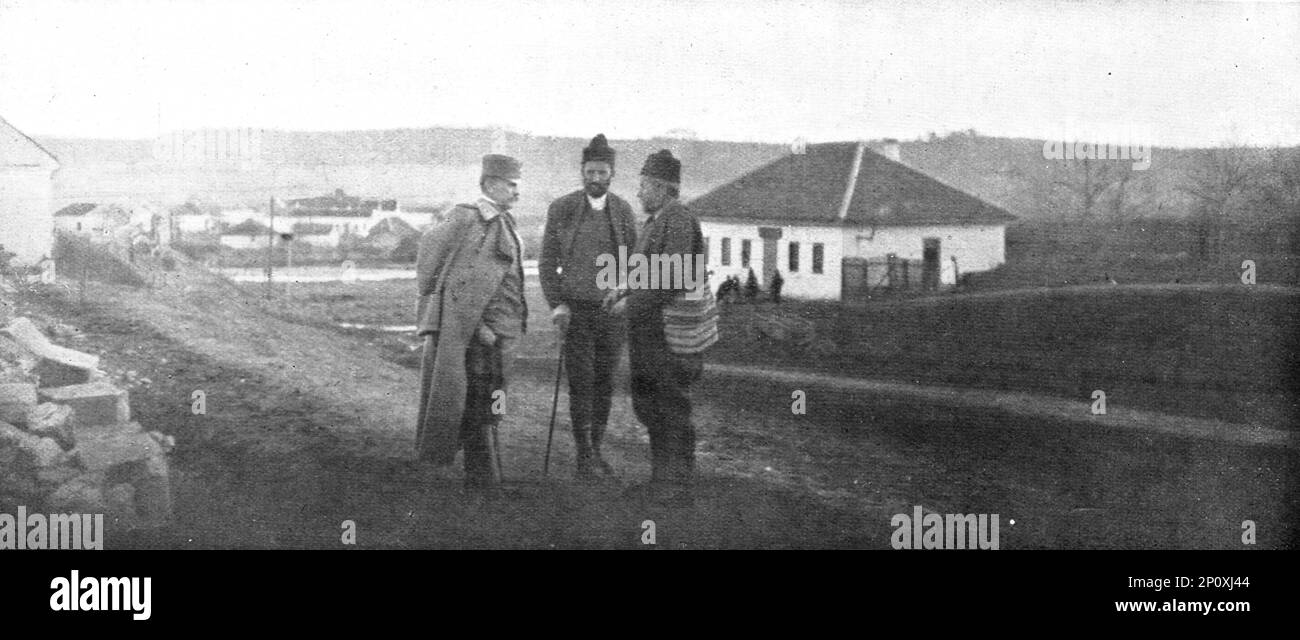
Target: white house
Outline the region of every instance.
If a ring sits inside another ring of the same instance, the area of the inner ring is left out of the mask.
[[[93,232],[90,228],[88,214],[98,208],[98,203],[72,203],[58,210],[53,213],[53,225],[56,230],[74,234],[87,234]]]
[[[325,223],[296,221],[290,229],[295,241],[318,247],[339,247],[343,233],[340,226]]]
[[[784,282],[783,295],[800,298],[834,300],[860,298],[884,286],[932,289],[954,284],[960,274],[989,270],[1005,262],[1005,227],[1014,217],[1003,210],[899,163],[897,142],[887,142],[883,155],[867,148],[865,143],[833,143],[809,145],[800,153],[784,156],[692,201],[688,206],[699,217],[708,248],[708,265],[715,288],[726,276],[737,275],[743,284],[751,267],[764,288],[778,270]]]
[[[264,248],[273,240],[278,243],[278,239],[271,238],[271,231],[269,227],[251,218],[226,229],[221,233],[219,240],[221,245],[237,249]]]
[[[277,216],[276,227],[279,231],[281,223],[289,228],[305,223],[313,227],[322,226],[328,226],[335,238],[350,235],[361,237],[368,235],[372,226],[378,221],[378,217],[366,216],[338,216],[316,215],[297,215],[292,217],[284,216],[284,221],[278,220],[282,216]]]
[[[379,220],[371,226],[371,230],[385,219],[396,217],[417,231],[422,231],[433,225],[437,218],[435,207],[418,207],[414,210],[403,209],[399,203],[396,210],[392,212],[382,212],[382,217],[378,211],[375,215]]]
[[[53,173],[60,167],[57,159],[47,150],[0,117],[0,244],[4,245],[5,250],[16,254],[15,262],[35,266],[42,258],[51,257],[53,247]]]
[[[216,233],[220,231],[221,225],[221,219],[215,215],[199,213],[173,213],[172,218],[175,230],[181,234],[206,233]]]
[[[346,195],[341,188],[332,195],[293,199],[284,202],[282,211],[277,211],[277,218],[283,218],[287,222],[292,220],[291,227],[306,222],[313,230],[324,224],[331,228],[330,232],[308,234],[315,236],[332,236],[336,245],[339,238],[350,235],[360,237],[367,237],[372,226],[383,217],[397,212],[396,200],[364,200],[358,197]]]
[[[152,236],[164,226],[162,216],[150,206],[132,203],[114,203],[98,205],[87,203],[73,203],[53,213],[54,227],[63,232],[84,235],[94,239],[120,238],[124,236],[141,234]]]

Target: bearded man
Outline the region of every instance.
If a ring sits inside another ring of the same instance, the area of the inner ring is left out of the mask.
[[[610,413],[613,377],[623,344],[624,330],[622,319],[601,309],[606,292],[598,283],[602,255],[616,259],[627,254],[636,241],[635,218],[630,204],[608,190],[615,173],[615,151],[609,147],[605,135],[597,134],[582,152],[580,166],[583,188],[556,199],[548,209],[539,268],[541,286],[562,339],[563,358],[569,381],[569,410],[576,453],[575,476],[583,481],[612,476],[614,471],[602,456],[601,447]]]

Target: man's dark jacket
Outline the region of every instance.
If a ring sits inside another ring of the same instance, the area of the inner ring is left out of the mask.
[[[552,203],[548,210],[541,256],[539,262],[539,278],[544,295],[550,307],[554,308],[569,301],[564,299],[564,286],[562,268],[570,261],[572,247],[579,223],[579,216],[586,205],[586,194],[583,189],[558,198]],[[636,243],[636,225],[634,213],[628,202],[607,191],[605,213],[607,214],[615,244],[614,257],[618,257],[618,246],[626,247],[629,255]]]
[[[642,231],[634,252],[643,254],[648,265],[649,257],[653,255],[668,257],[681,254],[683,266],[692,265],[703,258],[703,240],[699,221],[679,200],[673,200],[658,211]],[[673,289],[669,285],[675,283],[685,284],[688,274],[680,274],[669,283],[662,283],[658,289],[633,288],[628,292],[626,313],[630,327],[657,325],[662,330],[662,308],[682,292],[681,288]]]

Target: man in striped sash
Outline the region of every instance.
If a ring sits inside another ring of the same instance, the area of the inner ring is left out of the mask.
[[[613,311],[627,317],[633,410],[646,427],[650,436],[652,472],[650,483],[633,488],[635,492],[649,493],[652,499],[683,505],[691,502],[691,486],[694,480],[695,429],[691,419],[689,388],[701,375],[703,367],[702,354],[676,354],[668,347],[662,310],[691,280],[690,274],[681,273],[666,282],[661,278],[654,288],[633,286],[623,291],[611,292],[606,301]],[[704,247],[699,221],[678,201],[682,164],[666,149],[649,156],[642,170],[638,198],[649,217],[639,233],[630,263],[638,258],[648,264],[652,255],[660,261],[684,266],[694,264]]]

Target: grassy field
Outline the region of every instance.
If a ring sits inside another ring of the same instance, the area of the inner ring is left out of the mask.
[[[1264,426],[1290,428],[1298,415],[1293,383],[1300,349],[1300,291],[1238,285],[1234,287],[1167,286],[1093,287],[1034,290],[987,295],[956,295],[853,307],[829,303],[738,304],[724,308],[719,345],[709,354],[710,361],[939,385],[1041,393],[1090,402],[1093,390],[1104,390],[1109,404]],[[298,317],[305,316],[323,324],[413,325],[414,299],[410,280],[370,283],[323,283],[299,285],[275,304]],[[522,355],[538,358],[555,357],[555,338],[535,277],[528,281],[531,338],[521,343]],[[771,339],[754,329],[760,315],[774,315],[810,320],[816,332],[813,349]],[[361,331],[372,342],[409,367],[418,362],[412,335]]]
[[[1037,290],[986,296],[951,296],[861,307],[809,303],[783,304],[779,311],[770,304],[729,306],[723,313],[723,339],[713,357],[726,362],[797,368],[858,377],[902,380],[925,384],[1036,392],[1089,402],[1093,391],[1103,389],[1111,406],[1126,406],[1263,426],[1292,426],[1297,414],[1292,375],[1296,367],[1299,292],[1247,288],[1241,285],[1232,288],[1164,287],[1103,287]],[[808,349],[758,336],[751,328],[759,314],[776,314],[807,319],[815,326],[817,347]]]
[[[1233,235],[1227,253],[1257,251],[1258,283],[1254,288],[1240,284],[1240,255],[1222,255],[1216,260],[1197,260],[1184,253],[1194,239],[1185,223],[1155,222],[1116,228],[1076,225],[1019,225],[1008,232],[1008,266],[972,279],[962,293],[858,306],[788,301],[778,309],[769,304],[727,306],[723,314],[721,342],[709,356],[711,361],[935,385],[1038,393],[1090,402],[1094,390],[1105,391],[1109,406],[1128,407],[1277,428],[1291,428],[1300,416],[1293,384],[1300,344],[1300,291],[1266,285],[1294,280],[1299,261],[1287,256],[1268,257],[1263,239]],[[376,283],[296,285],[280,303],[323,324],[414,325],[412,281]],[[555,340],[535,278],[529,278],[530,326],[536,337],[520,344],[525,356],[554,358]],[[754,329],[762,317],[771,315],[807,319],[816,332],[812,348],[770,339]],[[418,361],[412,336],[363,330],[367,338],[406,366]],[[1099,286],[1103,275],[1120,281],[1120,286]]]
[[[1232,228],[1225,230],[1218,248],[1201,256],[1196,228],[1189,221],[1156,219],[1115,226],[1103,224],[1027,222],[1010,225],[1006,233],[1006,264],[990,272],[970,274],[967,289],[979,291],[1105,283],[1111,278],[1120,284],[1153,283],[1211,283],[1230,284],[1239,282],[1244,259],[1256,262],[1256,283],[1300,286],[1300,258],[1294,226],[1257,229]]]

